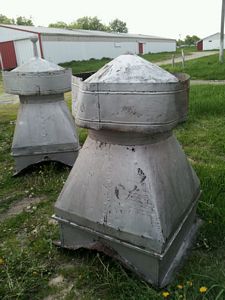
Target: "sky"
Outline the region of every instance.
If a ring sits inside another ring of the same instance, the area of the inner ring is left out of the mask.
[[[221,10],[222,0],[138,0],[113,0],[109,1],[105,0],[62,0],[40,0],[36,1],[28,0],[1,0],[0,13],[14,19],[19,16],[31,17],[35,26],[48,26],[49,23],[54,23],[58,21],[62,21],[69,23],[83,16],[97,16],[103,23],[107,24],[116,18],[126,22],[129,33],[153,35],[170,38],[183,39],[187,35],[197,35],[200,39],[220,31]]]

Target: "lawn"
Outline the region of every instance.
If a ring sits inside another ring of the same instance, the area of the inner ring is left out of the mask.
[[[159,62],[165,60],[171,59],[172,61],[172,56],[175,55],[175,57],[181,57],[181,53],[183,49],[183,51],[186,56],[192,54],[190,53],[195,52],[197,51],[196,47],[189,47],[185,48],[177,48],[176,52],[170,52],[154,53],[146,54],[142,55],[143,58],[154,63],[155,62]]]
[[[75,74],[79,74],[85,72],[94,72],[101,68],[102,67],[112,59],[108,58],[103,58],[101,59],[92,59],[85,61],[73,61],[61,64],[60,65],[66,68],[72,68],[72,73]],[[174,53],[177,57],[181,56],[181,49],[177,49],[177,51],[175,52],[152,53],[142,55],[143,58],[152,62],[156,62],[164,60],[171,59]],[[186,55],[190,54],[192,52],[196,51],[195,47],[192,47],[188,48],[184,48],[183,50]]]
[[[51,219],[54,204],[70,171],[68,167],[55,164],[36,166],[20,177],[12,177],[14,164],[10,151],[18,105],[0,105],[0,112],[0,268],[0,299],[67,299],[92,299],[121,300],[127,299],[150,300],[164,299],[162,293],[168,291],[171,295],[166,299],[206,300],[225,299],[225,161],[225,115],[224,104],[225,86],[192,86],[190,94],[190,109],[188,121],[175,130],[176,135],[201,181],[202,194],[198,207],[198,214],[204,222],[201,228],[196,242],[190,254],[183,267],[177,275],[171,285],[162,290],[156,290],[141,280],[131,272],[124,269],[120,264],[101,254],[85,250],[71,251],[60,249],[53,245],[53,240],[59,239],[58,226]],[[198,290],[202,287],[207,287],[205,295]],[[81,130],[82,142],[85,138],[86,132]]]
[[[162,67],[171,72],[184,72],[188,73],[191,77],[191,79],[215,80],[225,80],[225,64],[223,64],[219,63],[219,54],[209,56],[200,58],[194,60],[186,61],[185,63],[185,67],[183,70],[181,63],[177,63],[173,68],[171,65],[165,65]]]

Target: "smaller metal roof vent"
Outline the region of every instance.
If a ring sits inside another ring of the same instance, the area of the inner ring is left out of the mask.
[[[98,130],[102,128],[116,130],[125,131],[148,132],[167,131],[171,129],[178,123],[186,119],[188,107],[189,76],[185,74],[172,74],[153,64],[135,55],[122,55],[113,60],[102,68],[96,73],[84,81],[73,77],[74,94],[77,99],[75,112],[76,116],[76,122],[78,126],[85,127]]]
[[[34,95],[36,94],[43,95],[59,93],[63,93],[71,90],[71,70],[65,69],[58,65],[38,57],[37,44],[36,46],[37,38],[33,36],[31,39],[33,46],[34,57],[32,58],[26,63],[20,66],[9,72],[4,72],[4,86],[7,93],[23,95]]]
[[[9,72],[3,72],[3,78],[5,90],[7,93],[19,95],[21,104],[14,136],[12,148],[12,153],[16,162],[16,174],[28,166],[43,161],[50,160],[59,161],[65,164],[72,166],[78,154],[79,144],[77,137],[73,120],[68,108],[65,102],[63,93],[71,90],[71,70],[63,68],[55,64],[38,57],[37,44],[37,37],[32,37],[34,57],[24,64]]]

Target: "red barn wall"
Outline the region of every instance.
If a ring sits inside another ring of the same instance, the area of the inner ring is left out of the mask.
[[[9,41],[5,42],[0,42],[0,52],[2,59],[3,67],[8,70],[17,67],[17,62],[14,45],[13,41]],[[1,62],[1,58],[0,61],[0,69],[2,69]]]

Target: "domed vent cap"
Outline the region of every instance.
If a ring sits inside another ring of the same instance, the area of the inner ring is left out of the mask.
[[[168,72],[154,64],[136,55],[127,54],[125,55],[121,55],[113,60],[107,64],[97,72],[84,81],[90,83],[152,83],[175,83],[179,81],[177,77]]]
[[[21,73],[40,72],[52,72],[64,70],[64,68],[54,63],[50,62],[38,57],[33,57],[26,63],[12,70],[11,72]]]

